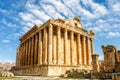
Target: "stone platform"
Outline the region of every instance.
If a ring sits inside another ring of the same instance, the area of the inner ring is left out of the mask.
[[[72,65],[73,66],[68,65],[70,66],[66,65],[48,65],[50,66],[46,65],[42,65],[38,66],[28,66],[21,68],[19,68],[11,71],[16,75],[35,75],[48,76],[60,76],[62,72],[63,73],[67,72],[66,71],[66,70],[77,69],[83,69],[83,68],[84,67],[84,69],[88,70],[91,70],[93,68],[90,66],[74,66]]]

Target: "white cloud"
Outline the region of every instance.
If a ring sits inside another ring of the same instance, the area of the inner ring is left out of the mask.
[[[46,5],[42,6],[47,15],[48,15],[53,18],[64,18],[60,13],[56,11],[55,7],[51,5]]]
[[[7,10],[0,8],[0,12],[3,13],[7,13]]]
[[[109,32],[107,36],[107,38],[111,38],[120,37],[120,32]]]
[[[32,14],[28,13],[26,13],[20,12],[19,14],[22,19],[27,22],[28,21],[32,20],[34,17]]]
[[[86,6],[91,8],[94,16],[97,17],[102,16],[100,15],[104,15],[108,12],[106,8],[106,7],[100,4],[93,2],[93,0],[82,0],[82,3]]]
[[[88,10],[84,8],[79,4],[81,2],[78,0],[70,0],[68,3],[68,0],[63,0],[64,4],[70,9],[71,9],[71,10],[74,14],[75,15],[80,16],[84,18],[88,18],[87,19],[95,17],[94,14],[93,14]]]
[[[11,41],[7,39],[5,39],[0,42],[5,43],[9,43]]]
[[[31,13],[30,14],[34,15],[34,17],[40,19],[42,22],[48,20],[50,17],[42,10],[40,8],[37,4],[37,6],[30,2],[27,2],[26,7],[27,11]]]
[[[120,2],[117,3],[112,6],[113,7],[113,11],[120,12]]]
[[[3,18],[1,22],[8,27],[15,28],[18,26],[15,24],[13,24],[9,22],[7,22],[7,20]]]
[[[47,6],[45,5],[52,5],[56,10],[56,11],[66,17],[70,16],[68,17],[70,18],[74,17],[74,15],[72,11],[60,1],[54,0],[43,0],[45,1],[40,1],[39,4],[44,8]],[[45,11],[46,10],[44,10],[44,11]],[[50,10],[49,9],[49,11],[50,11]]]

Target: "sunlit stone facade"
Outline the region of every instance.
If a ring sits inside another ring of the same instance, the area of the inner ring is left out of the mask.
[[[79,18],[75,16],[73,20],[56,19],[54,20],[49,20],[42,25],[38,26],[36,25],[29,30],[20,40],[20,44],[17,50],[16,65],[16,70],[14,70],[14,73],[18,75],[40,75],[49,76],[58,75],[58,76],[64,73],[65,73],[66,70],[75,69],[88,69],[88,70],[92,69],[91,64],[91,55],[94,54],[94,32],[91,30],[89,34],[86,30],[82,29],[82,25]]]

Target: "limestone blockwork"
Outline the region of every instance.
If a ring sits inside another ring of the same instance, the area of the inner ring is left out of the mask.
[[[14,73],[18,75],[43,75],[47,76],[56,75],[60,75],[64,73],[65,73],[66,70],[73,69],[88,69],[88,70],[92,69],[91,66],[91,55],[95,54],[94,53],[94,33],[91,29],[90,34],[86,30],[82,28],[82,25],[79,18],[77,17],[76,17],[72,20],[67,20],[61,19],[49,20],[43,24],[41,25],[36,25],[31,28],[27,33],[20,38],[20,44],[17,50],[16,65],[16,69],[15,67]]]

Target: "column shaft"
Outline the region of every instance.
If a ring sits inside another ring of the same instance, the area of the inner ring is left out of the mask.
[[[23,68],[24,65],[24,43],[22,43],[22,61],[21,62]]]
[[[34,37],[32,37],[31,44],[32,44],[31,47],[31,65],[33,65],[33,57],[34,49],[33,51],[34,47]]]
[[[35,48],[34,55],[34,64],[37,64],[37,34],[34,35],[35,39],[34,37],[35,41],[35,43],[34,50]]]
[[[67,59],[67,55],[66,54],[68,53],[68,49],[67,46],[68,48],[67,39],[67,29],[65,29],[64,36],[64,43],[65,41],[64,46],[65,49],[63,50],[65,50],[64,55],[64,64],[66,64]]]
[[[42,32],[41,34],[42,31],[40,29],[39,34],[39,39],[38,52],[38,64],[41,65],[42,63]]]
[[[73,32],[71,32],[70,37],[71,38],[70,41],[70,45],[71,53],[70,51],[71,55],[70,53],[71,61],[71,66],[74,62],[74,57],[73,59],[74,51],[74,46],[73,48],[74,44],[73,46],[74,42],[73,43],[74,39],[74,35]]]
[[[20,66],[20,44],[19,46],[19,54],[18,59],[19,57],[18,66]]]
[[[88,36],[87,38],[87,44],[88,50],[87,48],[88,52],[87,50],[87,57],[88,55],[87,60],[88,60],[87,63],[89,66],[91,63],[90,56],[91,58],[90,51],[90,40]]]
[[[20,67],[21,55],[21,46],[20,44],[19,51],[19,65]]]
[[[86,65],[86,40],[85,42],[86,38],[84,35],[82,41],[83,39],[83,54],[84,60],[83,64]]]
[[[60,27],[58,27],[57,30],[57,48],[58,60],[58,64],[61,64],[61,44],[60,42],[61,38],[60,40],[61,34]]]
[[[78,50],[77,48],[78,52],[78,59],[77,60],[79,61],[77,61],[80,66],[82,64],[82,60],[81,49],[81,39],[80,34],[77,34],[77,46]]]
[[[28,65],[30,65],[30,50],[31,50],[30,48],[31,44],[30,46],[31,42],[30,44],[30,39],[28,39]]]
[[[24,53],[24,66],[26,66],[26,40],[25,43],[24,48],[25,46]]]
[[[43,48],[44,54],[43,52],[44,56],[44,64],[47,64],[47,31],[45,26],[44,30],[44,34],[43,45],[44,45]]]
[[[23,51],[23,45],[21,43],[21,56],[20,60],[21,59],[20,64],[22,67],[22,63],[23,53],[22,55]]]
[[[48,61],[50,61],[47,63],[52,64],[53,64],[52,59],[52,49],[53,51],[52,47],[53,48],[52,44],[53,32],[53,26],[50,24],[48,28],[49,29],[48,32],[49,32],[48,35],[49,40],[48,41],[48,53],[49,57]]]
[[[23,42],[23,46],[22,57],[22,68],[24,65],[24,44]]]
[[[19,45],[17,49],[16,60],[16,65],[18,68],[19,57],[18,53],[19,55]]]
[[[94,53],[94,39],[91,39],[91,47],[92,49],[91,50],[93,56]]]
[[[25,67],[26,57],[26,42],[24,42],[24,65]]]
[[[26,60],[25,64],[28,65],[28,40],[26,40]]]
[[[22,56],[22,47],[20,43],[20,54],[18,55],[20,55],[19,59],[20,57],[19,65],[21,68],[22,64],[21,66]]]

